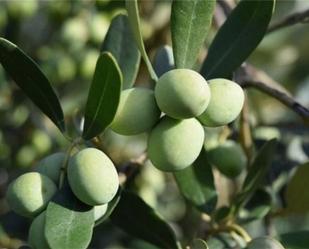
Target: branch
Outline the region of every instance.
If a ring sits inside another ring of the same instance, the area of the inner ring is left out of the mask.
[[[299,12],[295,13],[288,16],[282,20],[276,23],[275,23],[268,28],[267,33],[270,33],[279,29],[293,25],[299,23],[307,23],[309,20],[309,9],[306,10],[301,12]]]
[[[241,86],[245,88],[253,87],[275,98],[295,112],[303,118],[306,124],[309,124],[309,110],[305,107],[303,106],[291,97],[285,93],[277,89],[271,87],[262,82],[258,81],[255,81],[251,79],[248,79],[241,82],[240,83]]]

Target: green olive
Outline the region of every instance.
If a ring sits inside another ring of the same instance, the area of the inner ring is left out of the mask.
[[[240,145],[235,142],[231,140],[227,140],[222,144],[210,150],[209,149],[208,155],[210,160],[212,164],[214,164],[219,171],[226,176],[230,178],[234,178],[238,176],[246,166],[246,157]]]
[[[210,89],[211,97],[209,104],[205,111],[198,118],[202,123],[203,125],[211,127],[223,126],[235,120],[241,111],[243,106],[244,100],[244,94],[242,88],[236,83],[232,81],[224,79],[214,79],[209,81],[209,85]]]
[[[263,237],[256,238],[249,242],[246,248],[247,249],[284,249],[284,247],[276,240],[270,237],[265,236]]]
[[[117,172],[115,167],[112,161],[101,151],[97,149],[93,148],[88,148],[82,150],[73,156],[69,161],[67,173],[68,173],[68,180],[71,188],[75,195],[83,202],[87,204],[92,206],[105,204],[109,202],[115,195],[118,189],[119,185],[119,181]]]
[[[149,158],[154,165],[154,166],[163,171],[176,171],[181,170],[191,165],[197,158],[202,148],[204,139],[204,132],[203,128],[197,120],[193,118],[191,119],[178,120],[165,116],[151,132],[148,143],[148,154]]]
[[[56,192],[57,188],[53,181],[46,176],[36,172],[30,172],[32,173],[27,173],[20,176],[14,181],[10,184],[8,190],[7,195],[7,199],[10,206],[12,210],[21,215],[28,217],[32,217],[44,210],[50,200]]]
[[[169,71],[161,76],[158,81],[155,88],[155,97],[158,105],[161,110],[169,116],[178,119],[185,119],[195,117],[201,115],[205,110],[210,100],[210,91],[207,83],[205,79],[198,73],[192,70],[188,69],[175,69],[170,71]]]
[[[57,184],[59,180],[61,168],[65,158],[65,153],[59,152],[57,153],[55,153],[44,158],[37,164],[37,166],[36,170],[40,173],[47,176]]]
[[[108,204],[102,204],[104,205],[100,205],[94,206],[94,220],[96,221],[98,220],[105,215],[106,212],[108,207]]]
[[[117,133],[124,135],[134,135],[148,131],[157,123],[160,117],[160,111],[156,103],[153,91],[149,89],[143,88],[133,88],[125,90],[121,93],[120,102],[114,119],[111,125],[111,129]]]
[[[29,231],[28,239],[28,243],[30,244],[33,249],[50,249],[50,246],[49,246],[44,234],[45,226],[45,221],[46,215],[45,211],[44,211],[35,218],[31,224]]]

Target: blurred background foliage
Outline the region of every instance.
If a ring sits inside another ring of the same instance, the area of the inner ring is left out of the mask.
[[[72,131],[78,126],[92,76],[101,45],[112,18],[119,13],[124,13],[124,1],[92,0],[40,0],[1,0],[0,5],[0,35],[18,45],[37,62],[52,83],[60,98],[68,122]],[[11,245],[17,245],[27,237],[27,231],[30,221],[15,215],[10,211],[4,197],[8,182],[25,172],[33,169],[37,161],[49,154],[66,149],[67,142],[56,128],[30,102],[25,96],[5,74],[0,66],[0,241],[11,240]],[[264,141],[274,137],[279,139],[280,145],[268,179],[268,189],[272,197],[269,209],[285,207],[284,191],[286,182],[294,167],[308,161],[309,151],[309,134],[299,117],[276,100],[255,90],[248,90],[250,121],[253,127],[254,142],[259,145]],[[268,34],[249,59],[250,63],[267,72],[272,78],[290,91],[300,103],[309,108],[309,39],[308,24],[300,24]],[[190,236],[190,228],[195,225],[194,213],[179,194],[172,177],[157,170],[147,162],[130,184],[131,188],[137,191],[146,202],[157,209],[159,213],[169,221],[180,237]],[[170,1],[140,0],[142,20],[142,31],[148,53],[152,59],[160,46],[167,44],[171,45],[169,24],[170,12]],[[145,151],[147,134],[137,136],[127,137],[107,131],[102,137],[106,151],[118,166],[124,168],[129,160],[137,157]],[[126,235],[107,222],[95,229],[91,248],[137,248],[150,249],[154,247]],[[277,230],[281,233],[292,230],[309,229],[308,224],[309,217],[303,214],[288,219],[279,217],[272,224],[265,227],[264,219],[245,224],[250,234],[266,234],[267,229]],[[309,2],[300,0],[282,1],[278,0],[273,22],[280,20],[287,15],[309,7]],[[220,198],[220,206],[228,203],[236,184],[215,172]],[[151,86],[150,80],[143,62],[136,81],[137,85]],[[215,144],[222,129],[207,129],[206,148]],[[215,22],[198,62],[203,60],[207,52],[206,48],[210,43],[217,29]],[[233,128],[237,131],[237,121]]]

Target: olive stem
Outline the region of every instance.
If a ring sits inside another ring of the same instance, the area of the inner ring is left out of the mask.
[[[71,155],[72,150],[82,141],[82,137],[81,139],[80,137],[76,139],[71,143],[66,152],[66,155],[64,160],[60,169],[59,184],[59,190],[63,185],[64,181],[67,167],[69,159]]]
[[[225,225],[225,228],[230,231],[234,231],[235,232],[243,238],[247,243],[251,241],[252,239],[250,235],[240,226],[234,223],[235,224],[229,224]]]

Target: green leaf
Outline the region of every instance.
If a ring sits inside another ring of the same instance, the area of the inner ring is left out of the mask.
[[[174,0],[172,4],[171,21],[171,29],[172,37],[173,49],[175,60],[176,68],[192,68],[195,63],[201,48],[204,42],[209,31],[212,19],[214,9],[216,0],[198,0],[184,1]]]
[[[127,191],[123,191],[121,198],[117,206],[114,210],[110,217],[113,223],[131,235],[144,240],[161,248],[168,249],[179,249],[178,244],[175,235],[173,231],[165,221],[149,206],[138,196],[135,194]]]
[[[286,199],[287,207],[287,211],[291,213],[305,213],[309,211],[309,191],[304,190],[308,188],[309,170],[309,162],[307,162],[297,168],[295,173],[288,183],[285,195]]]
[[[122,85],[122,75],[117,63],[112,54],[108,52],[105,52],[100,55],[97,62],[94,75],[90,89],[86,106],[85,115],[85,121],[83,131],[83,139],[90,139],[101,133],[107,126],[111,124],[116,113],[120,98],[121,91]]]
[[[160,47],[157,52],[154,59],[154,68],[159,78],[161,76],[168,71],[174,69],[174,61],[173,52],[171,47],[167,45]]]
[[[112,21],[104,41],[102,45],[102,51],[107,51],[113,54],[118,63],[123,75],[123,90],[132,87],[135,82],[140,63],[140,53],[136,45],[131,29],[129,25],[128,16],[120,14],[115,17]]]
[[[214,181],[211,166],[207,159],[206,151],[203,149],[197,159],[193,164],[193,165],[182,170],[174,173],[175,178],[178,186],[181,192],[185,198],[203,212],[210,213],[215,209],[217,201],[217,193],[214,185]]]
[[[140,29],[140,23],[138,5],[137,0],[126,0],[126,8],[127,10],[130,23],[138,47],[145,62],[151,77],[154,81],[155,81],[159,80],[153,68],[146,52],[143,40]]]
[[[111,214],[114,210],[118,204],[121,197],[122,190],[119,188],[117,193],[113,199],[107,204],[107,209],[104,215],[99,219],[95,222],[95,226],[97,226],[102,223],[107,219],[108,219]]]
[[[195,239],[193,242],[192,246],[189,248],[194,249],[209,249],[208,245],[207,244],[204,240],[200,239]]]
[[[309,241],[309,230],[305,231],[301,231],[286,233],[280,235],[279,238],[280,241],[285,248],[286,249],[308,249]]]
[[[209,48],[207,56],[201,68],[201,74],[207,79],[223,77],[227,77],[245,61],[258,45],[264,36],[272,16],[275,0],[242,0],[232,12],[219,30]]]
[[[14,44],[4,38],[0,38],[0,61],[2,65],[7,72],[10,76],[22,90],[33,102],[38,108],[52,120],[59,129],[63,132],[65,131],[64,115],[61,106],[57,97],[48,80],[39,68],[37,64],[29,57],[19,48]]]
[[[269,169],[271,165],[272,159],[276,149],[277,141],[276,139],[271,139],[263,145],[261,149],[258,152],[250,166],[248,173],[246,177],[241,191],[236,197],[236,210],[243,205],[249,200],[256,190],[261,184],[265,178],[266,174]]]
[[[72,249],[85,249],[89,244],[92,236],[92,232],[94,224],[94,215],[93,208],[83,203],[76,198],[70,189],[67,182],[48,205],[46,213],[45,236],[51,248]]]

